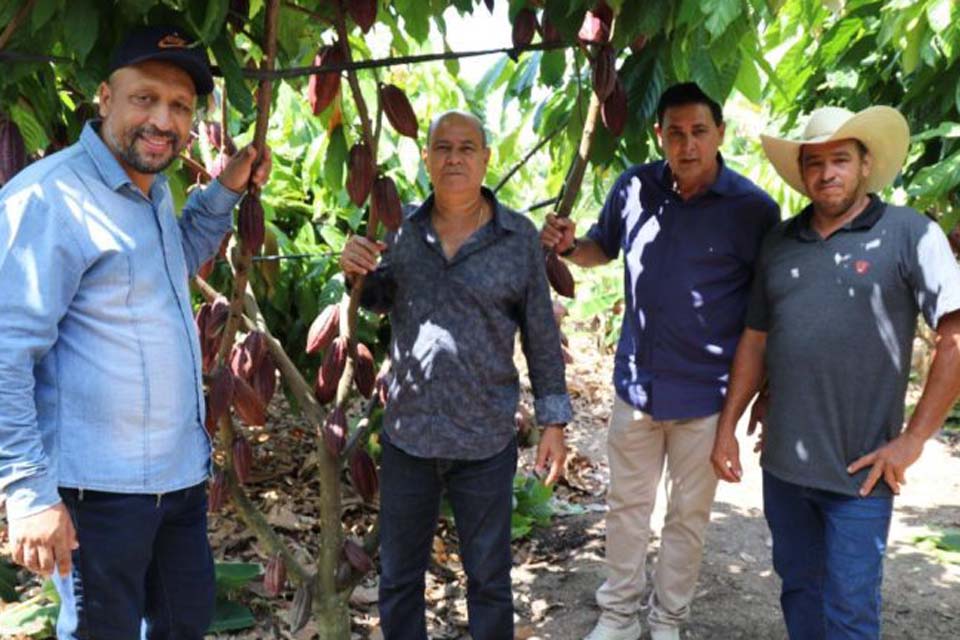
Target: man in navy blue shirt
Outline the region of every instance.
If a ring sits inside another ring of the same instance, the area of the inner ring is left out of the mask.
[[[761,238],[779,219],[779,207],[752,182],[727,167],[718,151],[724,132],[721,107],[692,82],[669,87],[658,102],[656,132],[666,159],[629,168],[615,182],[597,221],[583,238],[576,238],[574,222],[549,215],[541,237],[543,244],[582,268],[605,264],[624,252],[625,311],[614,367],[615,400],[608,437],[610,472],[606,543],[608,578],[596,594],[602,613],[588,640],[635,640],[642,633],[638,618],[645,581],[645,559],[657,486],[666,463],[667,512],[650,600],[649,623],[653,640],[679,639],[679,624],[688,617],[716,484],[709,460],[719,412],[725,396],[729,369],[741,331]]]

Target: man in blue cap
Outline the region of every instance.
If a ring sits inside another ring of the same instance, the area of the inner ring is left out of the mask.
[[[87,123],[77,143],[26,168],[0,189],[0,280],[5,284],[0,319],[0,489],[5,493],[12,558],[32,571],[54,577],[61,599],[58,638],[202,638],[212,617],[214,597],[213,562],[207,538],[205,481],[210,471],[210,442],[203,426],[204,411],[199,346],[191,311],[188,278],[215,250],[232,224],[232,210],[250,181],[262,186],[270,172],[269,152],[259,158],[251,146],[238,153],[210,186],[192,193],[178,219],[163,171],[187,147],[198,97],[214,88],[206,53],[173,28],[150,27],[136,31],[118,48],[99,94],[100,120]]]

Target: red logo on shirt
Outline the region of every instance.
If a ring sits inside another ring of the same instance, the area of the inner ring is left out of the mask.
[[[865,260],[857,260],[854,265],[855,270],[858,275],[863,275],[867,273],[870,267],[870,262]]]

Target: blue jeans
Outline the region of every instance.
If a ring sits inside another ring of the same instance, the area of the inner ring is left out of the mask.
[[[198,640],[203,637],[212,619],[215,599],[214,564],[207,537],[206,484],[202,483],[189,488],[160,495],[124,494],[60,488],[61,497],[71,516],[78,536],[79,548],[73,552],[73,572],[64,580],[55,573],[54,581],[62,600],[57,630],[59,639],[131,640],[136,638],[182,640]]]
[[[429,562],[442,493],[446,492],[453,510],[463,565],[468,579],[467,598],[470,633],[475,640],[512,640],[514,636],[511,581],[511,523],[513,482],[517,461],[517,451],[515,441],[495,456],[481,460],[452,460],[415,458],[383,440],[380,494],[381,577],[379,591],[379,611],[385,640],[423,640],[427,638],[425,621],[424,578]]]
[[[764,471],[764,512],[773,537],[773,565],[782,582],[781,605],[789,637],[793,640],[879,639],[881,623],[881,589],[884,555],[893,506],[893,497],[855,497],[801,486],[783,481]]]

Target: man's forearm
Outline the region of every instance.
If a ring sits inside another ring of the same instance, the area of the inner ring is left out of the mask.
[[[923,392],[905,431],[923,441],[935,434],[941,427],[948,413],[960,394],[960,312],[954,312],[942,318],[937,332],[938,338],[935,353]]]
[[[567,260],[581,267],[590,267],[602,265],[607,263],[611,260],[602,249],[599,244],[594,241],[587,238],[577,238],[573,252],[563,257]]]
[[[718,423],[718,430],[732,434],[735,430],[737,422],[760,387],[763,380],[764,368],[764,358],[767,333],[747,328],[739,343],[731,369],[730,384],[724,405]]]

